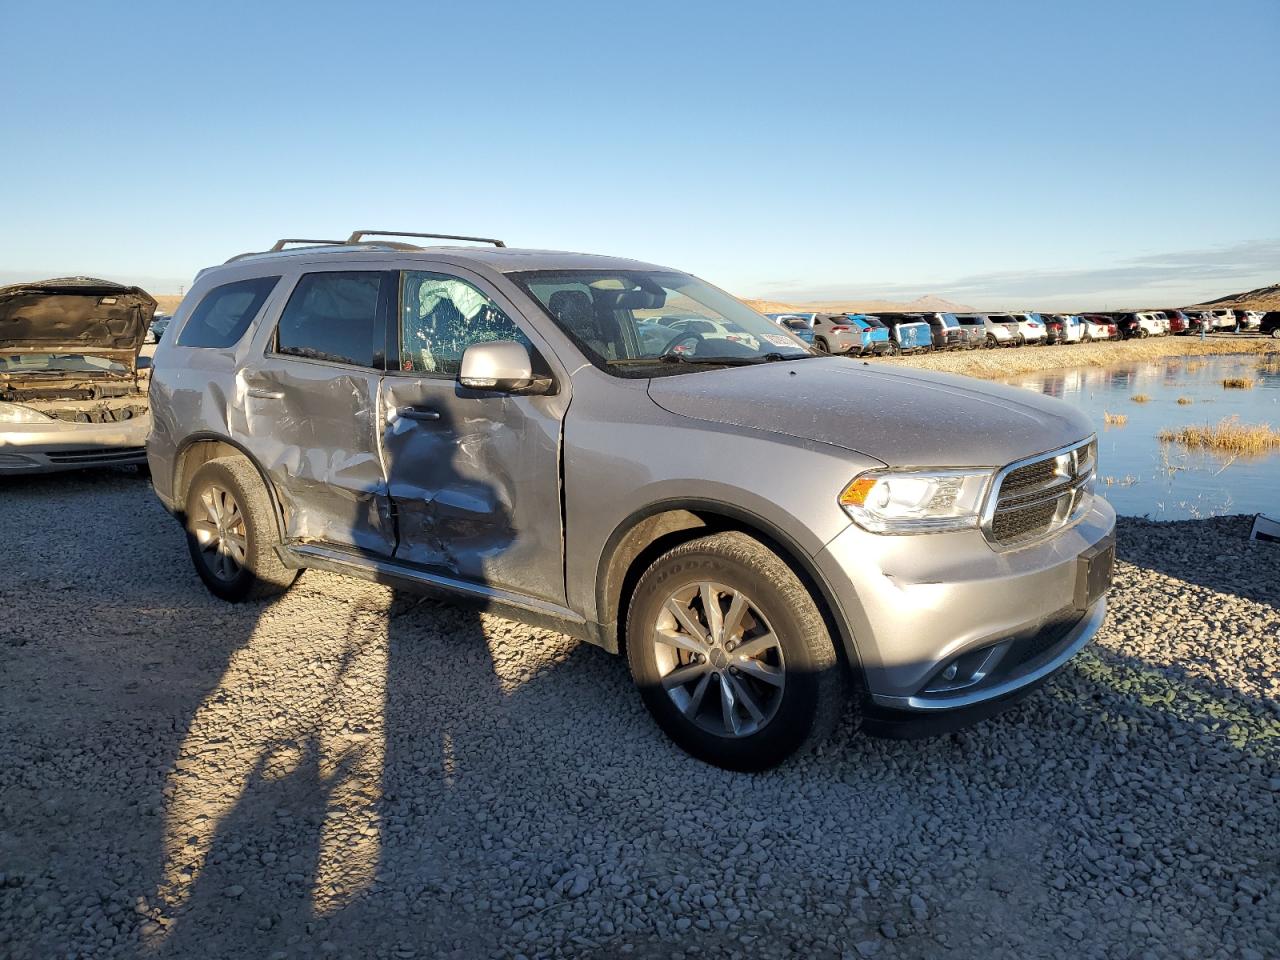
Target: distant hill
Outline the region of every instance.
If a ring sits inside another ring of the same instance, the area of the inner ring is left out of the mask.
[[[1220,308],[1231,307],[1246,310],[1275,310],[1280,309],[1280,283],[1237,294],[1230,295],[1195,305],[1199,307],[1212,308]]]
[[[744,300],[748,305],[761,313],[812,312],[829,312],[833,313],[856,312],[866,313],[885,312],[947,312],[966,313],[977,312],[974,308],[949,301],[935,295],[926,295],[908,302],[898,302],[882,300],[835,300],[804,302],[786,302],[770,300]]]

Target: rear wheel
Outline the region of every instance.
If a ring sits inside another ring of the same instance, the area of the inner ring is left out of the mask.
[[[766,769],[827,736],[836,725],[846,701],[844,680],[830,635],[811,595],[793,572],[776,554],[745,533],[726,532],[691,541],[659,557],[642,576],[628,605],[627,654],[631,672],[648,710],[665,733],[691,755],[718,766],[745,771]]]
[[[830,354],[830,349],[826,339],[815,338],[813,345],[818,352],[825,354]]]
[[[250,463],[238,456],[213,459],[199,468],[191,482],[186,499],[186,524],[189,551],[198,574],[212,593],[224,600],[236,602],[282,594],[298,577],[299,571],[285,568],[274,549],[280,541],[271,504],[258,473]]]

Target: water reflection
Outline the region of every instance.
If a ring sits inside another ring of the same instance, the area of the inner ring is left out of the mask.
[[[1215,424],[1232,415],[1247,423],[1280,424],[1280,358],[1255,356],[1173,358],[1120,367],[1086,368],[1022,375],[1011,383],[1077,404],[1092,418],[1098,432],[1103,493],[1121,514],[1164,519],[1183,519],[1235,513],[1280,513],[1280,452],[1250,457],[1188,449],[1156,439],[1161,430],[1201,424]],[[1240,377],[1254,380],[1253,389],[1224,389],[1222,380]],[[1123,425],[1104,423],[1104,413],[1123,415]],[[1134,402],[1133,398],[1145,395],[1148,402]]]

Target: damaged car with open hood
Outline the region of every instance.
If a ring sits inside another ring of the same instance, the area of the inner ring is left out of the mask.
[[[145,443],[150,427],[149,407],[139,354],[157,304],[143,289],[84,276],[10,285],[0,289],[0,474],[44,473],[88,467],[146,463]]]

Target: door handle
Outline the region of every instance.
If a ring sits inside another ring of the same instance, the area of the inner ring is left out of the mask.
[[[252,398],[272,400],[280,400],[284,398],[284,393],[281,391],[276,391],[255,387],[249,387],[246,391],[246,395]]]
[[[407,419],[419,421],[438,421],[440,418],[440,413],[435,410],[427,408],[414,406],[403,406],[396,409],[397,416]]]

